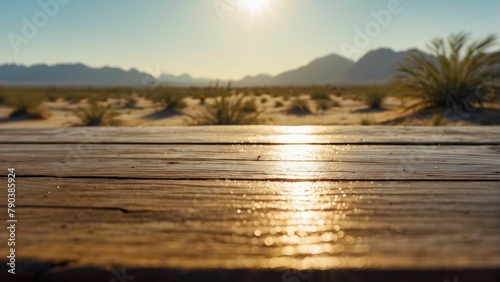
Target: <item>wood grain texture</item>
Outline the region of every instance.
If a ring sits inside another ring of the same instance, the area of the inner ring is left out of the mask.
[[[234,144],[249,143],[272,144],[427,144],[467,144],[500,145],[500,126],[476,127],[403,127],[379,126],[360,127],[356,126],[301,126],[297,127],[277,126],[208,126],[206,127],[159,127],[137,128],[90,128],[86,127],[76,128],[26,128],[20,129],[0,128],[0,143],[14,144],[27,143],[102,143],[116,144],[120,143],[189,144]]]
[[[4,172],[9,167],[16,167],[18,216],[18,262],[25,266],[26,276],[14,281],[79,281],[79,277],[108,282],[114,276],[102,275],[105,267],[127,267],[145,275],[135,281],[153,281],[160,277],[165,281],[251,281],[244,277],[240,279],[220,278],[217,270],[252,271],[271,271],[271,276],[283,279],[284,269],[335,271],[338,275],[348,271],[365,282],[376,276],[379,281],[422,281],[432,273],[441,282],[455,271],[463,273],[459,281],[472,281],[481,274],[481,281],[497,281],[500,271],[500,127],[282,127],[238,126],[229,127],[10,129],[0,129],[0,167]],[[205,270],[208,276],[180,279],[170,271]],[[422,275],[393,276],[393,280],[372,271],[421,271]],[[6,199],[6,189],[0,189],[0,199]],[[1,232],[0,242],[5,242],[7,233]],[[0,212],[0,221],[6,222],[6,214]],[[330,281],[317,279],[311,274],[309,281]],[[0,180],[6,180],[5,173],[0,175]]]
[[[17,168],[20,176],[95,177],[110,177],[156,179],[217,179],[260,180],[456,180],[500,180],[500,146],[417,146],[345,145],[156,145],[123,145],[97,144],[81,147],[77,145],[13,145],[0,145],[0,161]]]
[[[19,256],[28,259],[47,261],[70,262],[76,265],[123,265],[135,267],[198,268],[242,268],[263,269],[281,267],[333,269],[430,269],[500,267],[500,191],[498,182],[438,182],[434,183],[412,182],[318,182],[189,181],[65,179],[63,183],[54,183],[52,178],[20,179],[18,196],[21,214],[19,244]],[[2,212],[0,220],[6,219]]]

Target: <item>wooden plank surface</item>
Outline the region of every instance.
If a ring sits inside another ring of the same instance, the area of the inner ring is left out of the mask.
[[[208,126],[206,127],[159,127],[137,128],[128,127],[112,128],[70,128],[25,128],[21,130],[13,128],[0,128],[0,143],[12,144],[29,143],[105,143],[116,144],[127,143],[138,144],[145,143],[170,144],[236,144],[247,143],[270,144],[467,144],[500,145],[500,126],[474,127],[409,127],[375,126],[364,127],[356,126],[301,126],[297,127],[277,126]]]
[[[98,144],[82,147],[67,145],[14,145],[0,145],[0,153],[7,165],[16,167],[20,176],[96,177],[109,177],[155,179],[227,179],[250,180],[446,180],[500,180],[500,146],[429,146],[335,145],[146,145],[122,145]]]
[[[103,268],[118,267],[139,270],[144,276],[136,281],[153,281],[160,277],[166,281],[252,281],[247,279],[219,278],[216,270],[269,271],[283,281],[286,269],[335,271],[336,275],[348,271],[365,282],[376,276],[385,281],[421,281],[431,276],[437,278],[457,272],[463,273],[460,281],[472,281],[480,275],[483,281],[497,281],[500,271],[500,127],[431,128],[423,127],[278,127],[243,126],[239,127],[14,129],[0,129],[0,165],[5,172],[8,167],[16,167],[17,184],[19,261],[31,274],[17,281],[77,281],[78,277],[99,281],[110,281],[109,271],[103,280],[94,280]],[[199,278],[173,279],[171,271],[205,270],[212,274]],[[389,279],[369,271],[425,271]],[[0,189],[0,199],[6,199],[6,189]],[[331,281],[318,279],[312,274],[307,281]],[[7,233],[0,233],[0,242],[5,242]],[[6,214],[0,212],[0,221],[6,222]],[[12,277],[0,275],[2,281]]]
[[[54,187],[50,179],[21,179],[18,196],[22,214],[19,224],[19,256],[28,259],[63,262],[79,265],[97,264],[102,265],[116,264],[137,267],[198,268],[272,268],[281,267],[335,269],[367,268],[386,269],[478,268],[500,266],[500,193],[498,182],[435,182],[315,182],[189,181],[123,180],[68,179],[63,184]],[[2,212],[0,220],[6,219]]]

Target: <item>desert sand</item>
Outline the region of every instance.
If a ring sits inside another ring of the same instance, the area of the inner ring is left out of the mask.
[[[250,97],[256,99],[259,110],[262,111],[259,123],[269,125],[378,125],[466,125],[488,123],[494,124],[500,122],[498,113],[492,114],[485,113],[481,110],[468,114],[468,120],[448,120],[440,121],[436,124],[432,118],[437,114],[444,114],[446,110],[437,110],[427,113],[415,113],[405,110],[400,100],[393,97],[386,97],[380,109],[372,109],[368,107],[361,101],[331,95],[331,101],[338,105],[325,110],[318,110],[314,100],[310,99],[309,95],[298,96],[307,100],[312,113],[306,114],[295,114],[287,112],[292,100],[281,97],[275,97],[265,94],[257,97]],[[117,107],[121,115],[119,119],[123,121],[123,126],[187,126],[196,124],[190,116],[197,115],[213,103],[213,98],[207,98],[205,104],[200,104],[200,100],[191,97],[184,99],[188,106],[180,111],[165,110],[163,106],[141,98],[133,108]],[[6,105],[0,106],[0,127],[64,127],[75,126],[79,125],[79,120],[71,111],[78,107],[87,106],[88,102],[84,100],[75,105],[62,99],[52,102],[44,101],[42,105],[52,115],[47,119],[43,120],[29,119],[24,117],[10,118],[9,114],[14,110]],[[119,105],[119,101],[110,99],[105,103],[112,103]],[[500,106],[492,105],[496,113],[500,110]],[[277,106],[277,102],[283,105]]]

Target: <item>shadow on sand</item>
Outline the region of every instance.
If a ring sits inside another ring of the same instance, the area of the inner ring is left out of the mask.
[[[381,123],[381,125],[401,125],[413,121],[418,121],[425,124],[425,121],[428,121],[432,119],[436,116],[441,116],[445,122],[464,122],[471,125],[500,125],[500,109],[474,109],[470,111],[460,110],[450,110],[443,108],[438,109],[426,109],[412,113]]]
[[[387,111],[386,109],[380,108],[366,108],[362,109],[354,110],[353,113],[379,113]]]
[[[166,108],[161,110],[145,116],[143,118],[151,120],[158,120],[172,117],[181,115],[183,114],[174,109],[168,109]]]
[[[4,123],[17,122],[29,120],[36,120],[29,114],[25,114],[21,115],[17,115],[12,117],[8,116],[6,117],[0,118],[0,123]]]
[[[301,117],[301,116],[305,116],[312,115],[313,113],[313,112],[305,110],[295,109],[290,109],[285,111],[285,113],[288,115],[293,115]]]

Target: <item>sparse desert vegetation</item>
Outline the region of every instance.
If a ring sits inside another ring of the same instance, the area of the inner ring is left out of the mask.
[[[214,103],[206,108],[205,108],[203,112],[193,116],[192,117],[197,125],[242,125],[255,124],[259,123],[259,117],[260,113],[252,106],[255,104],[255,100],[245,100],[245,96],[241,95],[235,96],[221,94],[223,95],[214,99]]]
[[[331,100],[331,99],[330,95],[324,92],[316,92],[310,95],[311,99],[316,100]]]
[[[40,119],[43,120],[47,119],[52,115],[44,108],[42,104],[43,98],[41,97],[30,95],[25,96],[19,96],[15,98],[13,97],[9,100],[7,100],[7,104],[12,106],[13,108],[12,112],[9,115],[9,117],[14,118]]]
[[[401,92],[401,84],[387,84],[350,87],[277,87],[255,88],[207,87],[198,88],[152,87],[140,92],[132,88],[0,88],[0,126],[13,126],[25,124],[29,126],[67,126],[73,124],[111,126],[182,126],[194,124],[203,125],[255,124],[286,125],[378,125],[457,125],[478,124],[491,125],[500,124],[500,103],[498,103],[498,89],[494,88],[497,100],[480,101],[483,109],[470,112],[471,118],[451,117],[445,108],[429,111],[415,109],[408,111],[408,105],[427,103],[427,96],[408,96],[406,92]]]
[[[316,108],[317,111],[325,111],[329,110],[332,106],[332,104],[330,100],[315,100]]]
[[[304,98],[294,98],[290,106],[287,111],[289,114],[302,115],[312,114],[312,110],[310,108],[309,104],[309,100]]]
[[[258,110],[258,106],[255,98],[249,98],[251,99],[246,99],[243,103],[241,110],[246,113],[250,113],[257,112]]]
[[[164,108],[166,110],[179,111],[187,107],[185,100],[186,95],[185,95],[184,91],[174,90],[170,88],[166,88],[168,89],[161,90],[151,95],[151,101],[161,104]]]
[[[378,109],[382,108],[382,104],[384,100],[387,95],[383,88],[375,87],[369,88],[366,92],[365,100],[364,101],[367,106],[372,109]]]
[[[87,106],[77,108],[72,111],[75,116],[79,119],[79,123],[74,125],[91,126],[119,126],[123,124],[123,121],[118,118],[122,114],[116,109],[114,105],[110,104],[105,104],[97,101],[93,101]]]

